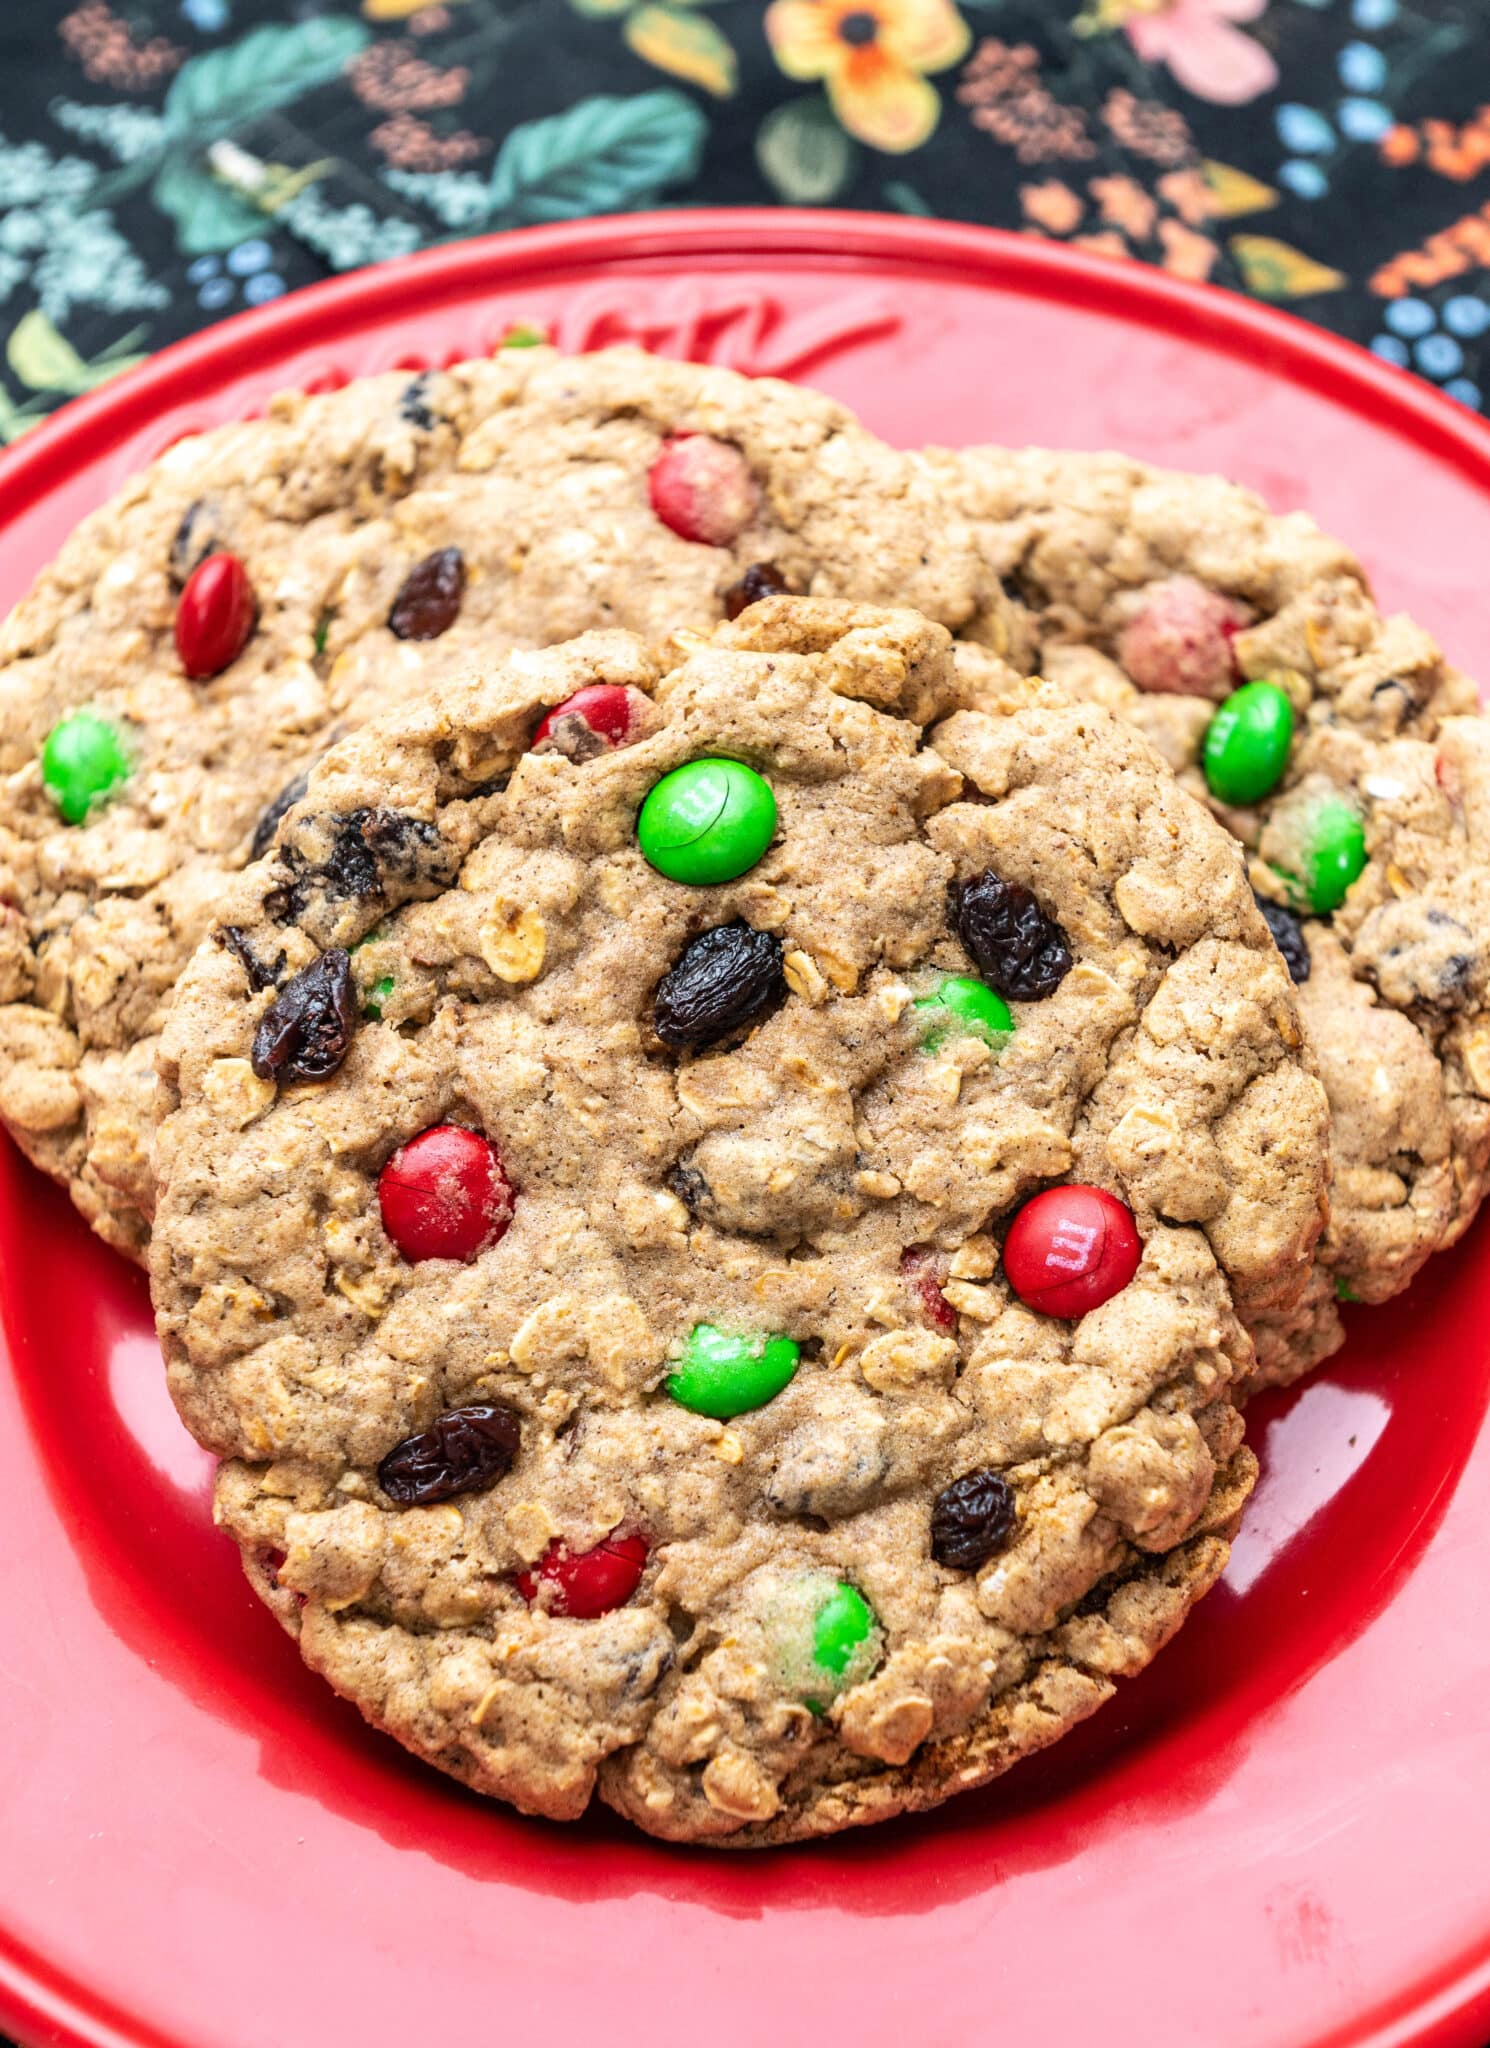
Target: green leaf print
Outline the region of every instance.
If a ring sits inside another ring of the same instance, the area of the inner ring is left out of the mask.
[[[667,187],[695,174],[708,132],[704,113],[680,93],[665,89],[628,98],[591,96],[558,115],[520,125],[508,133],[493,170],[489,191],[490,212],[500,226],[564,221],[649,204]]]
[[[43,312],[38,309],[27,313],[11,332],[6,345],[6,356],[10,367],[22,384],[34,391],[73,391],[83,388],[78,379],[86,373],[83,359]]]
[[[165,96],[164,111],[168,132],[200,153],[213,141],[335,79],[371,40],[371,30],[350,17],[332,15],[309,19],[293,26],[261,26],[228,47],[196,56],[179,71]]]
[[[155,179],[150,197],[176,221],[178,247],[189,256],[220,252],[264,231],[264,214],[187,156],[169,158]]]
[[[840,194],[853,174],[857,154],[856,145],[839,124],[825,98],[815,96],[796,99],[773,110],[762,123],[756,142],[756,156],[760,169],[783,201],[796,204],[825,204]]]
[[[142,354],[129,352],[146,331],[136,328],[91,362],[84,360],[43,311],[35,308],[19,321],[6,340],[6,360],[17,379],[33,392],[54,392],[72,396],[83,394],[145,359]],[[28,407],[11,407],[11,422],[29,423]],[[0,439],[9,438],[0,421]]]

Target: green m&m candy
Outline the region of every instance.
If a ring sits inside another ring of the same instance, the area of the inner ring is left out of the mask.
[[[797,1371],[801,1347],[787,1336],[758,1333],[734,1334],[702,1322],[691,1331],[676,1369],[665,1382],[666,1391],[676,1402],[694,1412],[723,1420],[763,1406],[784,1389]]]
[[[1227,805],[1253,805],[1277,786],[1286,766],[1294,727],[1294,713],[1286,693],[1273,682],[1260,680],[1247,683],[1223,702],[1210,721],[1203,744],[1202,767],[1211,794]]]
[[[372,1021],[380,1021],[382,1017],[383,1007],[394,992],[395,980],[392,975],[384,975],[377,980],[368,991],[363,1002],[363,1014]]]
[[[826,1572],[812,1571],[794,1576],[771,1602],[765,1618],[779,1677],[786,1688],[815,1714],[823,1714],[839,1694],[870,1676],[880,1656],[881,1636],[874,1612],[857,1587]]]
[[[668,879],[700,887],[732,881],[759,862],[776,830],[777,805],[769,783],[749,766],[725,758],[706,758],[684,764],[661,779],[646,796],[637,821],[638,840],[645,859]]]
[[[1322,917],[1340,907],[1350,887],[1366,867],[1364,824],[1354,807],[1342,796],[1332,794],[1316,798],[1298,824],[1294,855],[1288,867],[1280,869],[1298,906]]]
[[[913,1007],[920,1015],[923,1051],[934,1052],[950,1037],[970,1034],[998,1049],[1015,1028],[1011,1012],[1004,1000],[984,983],[969,976],[946,976],[932,993],[916,999]]]
[[[84,708],[64,716],[50,731],[41,750],[42,783],[65,822],[81,824],[92,808],[129,777],[133,763],[123,734],[115,724],[94,710]]]

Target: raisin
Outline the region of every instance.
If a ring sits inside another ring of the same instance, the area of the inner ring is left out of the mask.
[[[954,915],[957,931],[984,980],[1007,1000],[1035,1000],[1052,995],[1074,962],[1063,928],[1043,912],[1031,891],[1021,885],[1006,882],[992,869],[986,869],[955,892]]]
[[[955,1570],[973,1570],[1004,1547],[1015,1521],[1014,1493],[1002,1476],[988,1469],[979,1469],[962,1475],[939,1493],[933,1505],[931,1520],[931,1551],[936,1562]]]
[[[713,1192],[705,1177],[698,1169],[679,1163],[666,1174],[666,1185],[685,1205],[692,1216],[707,1214],[712,1205]]]
[[[221,546],[212,512],[206,500],[198,499],[188,506],[181,519],[172,541],[169,556],[169,568],[172,579],[178,587],[185,585],[197,567]]]
[[[350,813],[338,830],[332,849],[319,871],[329,895],[358,898],[383,893],[389,877],[406,884],[428,883],[443,887],[455,879],[456,857],[445,847],[435,824],[393,809],[369,808]]]
[[[772,933],[760,932],[739,920],[705,932],[689,943],[672,969],[658,983],[654,1003],[654,1029],[664,1044],[674,1052],[694,1052],[741,1031],[778,1006],[786,994],[781,941]]]
[[[219,929],[215,935],[217,943],[236,958],[246,973],[251,991],[258,992],[277,985],[286,965],[286,954],[282,948],[273,963],[267,965],[259,959],[242,927],[229,925]]]
[[[273,842],[280,823],[289,810],[305,796],[308,784],[308,770],[302,772],[283,788],[262,813],[256,825],[251,843],[250,858],[255,861],[263,857]]]
[[[945,1334],[956,1331],[958,1315],[941,1291],[941,1284],[947,1277],[948,1259],[927,1247],[910,1247],[902,1254],[899,1271],[907,1283],[928,1323]]]
[[[440,636],[452,626],[460,613],[466,580],[462,550],[452,546],[432,552],[409,571],[390,610],[388,624],[393,633],[402,640],[427,641]]]
[[[433,431],[437,417],[429,405],[431,379],[426,373],[415,377],[404,389],[399,402],[399,418],[421,431]]]
[[[789,587],[785,579],[773,564],[759,563],[748,567],[741,578],[724,592],[723,601],[727,619],[734,620],[748,607],[770,595],[788,594]]]
[[[296,846],[285,847],[282,858],[293,879],[265,898],[266,909],[281,923],[297,920],[314,894],[319,893],[331,900],[360,900],[389,894],[390,883],[399,885],[401,891],[444,888],[454,881],[459,863],[434,824],[393,809],[367,807],[326,821],[335,827],[330,849],[323,861],[311,865]]]
[[[427,1429],[403,1439],[380,1462],[377,1479],[386,1494],[399,1505],[435,1504],[456,1496],[490,1488],[506,1475],[520,1446],[520,1418],[514,1410],[500,1404],[474,1404],[446,1411]]]
[[[261,1079],[287,1082],[323,1080],[337,1071],[349,1050],[355,1023],[356,1007],[349,955],[338,947],[325,952],[291,979],[260,1021],[253,1042],[251,1067]]]
[[[1309,979],[1311,968],[1310,955],[1300,919],[1283,905],[1264,898],[1254,892],[1255,900],[1294,983],[1300,986]]]

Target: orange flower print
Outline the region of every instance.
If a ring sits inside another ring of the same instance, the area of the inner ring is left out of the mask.
[[[1131,178],[1123,175],[1089,179],[1089,190],[1100,205],[1102,220],[1123,230],[1130,240],[1145,241],[1152,234],[1159,210],[1152,197]]]
[[[1199,169],[1192,167],[1168,173],[1158,180],[1157,189],[1160,195],[1188,225],[1195,227],[1216,216],[1218,209],[1215,195],[1204,173]]]
[[[924,74],[939,72],[963,59],[971,36],[952,0],[773,0],[765,15],[766,32],[779,67],[791,79],[824,81],[835,115],[847,131],[875,149],[897,154],[916,149],[930,137],[940,117],[940,98]]]
[[[1073,237],[1071,245],[1091,253],[1119,259],[1131,260],[1132,253],[1121,234],[1114,230],[1109,229]]]
[[[1026,217],[1040,227],[1057,236],[1069,234],[1082,220],[1085,202],[1060,179],[1049,179],[1038,185],[1025,185],[1020,188],[1021,206]]]
[[[1218,254],[1215,242],[1175,219],[1164,219],[1159,223],[1158,236],[1164,251],[1162,267],[1174,275],[1197,281],[1205,281],[1209,276]]]

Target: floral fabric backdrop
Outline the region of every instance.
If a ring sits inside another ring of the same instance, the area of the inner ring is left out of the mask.
[[[318,278],[454,236],[639,207],[773,202],[883,209],[992,223],[1232,286],[1344,333],[1479,409],[1490,390],[1490,0],[634,0],[6,0],[0,17],[0,439],[13,440],[50,409],[194,327]]]
[[[870,208],[996,224],[1226,285],[1289,307],[1431,381],[1473,409],[1490,400],[1490,0],[769,0],[14,0],[0,4],[0,440],[13,441],[47,412],[191,329],[319,278],[455,236],[639,207],[771,203]]]

